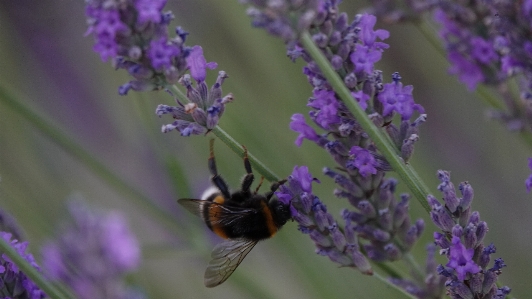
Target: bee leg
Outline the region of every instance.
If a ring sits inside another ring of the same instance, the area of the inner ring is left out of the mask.
[[[230,194],[229,189],[227,185],[220,175],[217,173],[217,169],[215,160],[213,147],[214,143],[214,139],[210,139],[210,155],[208,161],[208,166],[212,176],[211,180],[213,184],[217,187],[225,198],[230,198]]]
[[[243,192],[249,192],[252,182],[253,184],[254,178],[254,174],[253,176],[251,165],[248,158],[247,149],[245,146],[241,146],[244,148],[244,165],[247,173],[242,182],[242,183],[241,187]]]
[[[260,182],[259,183],[254,193],[257,194],[264,180],[264,176],[261,176]]]
[[[271,192],[270,190],[267,194],[266,192],[266,197],[269,201],[273,195],[276,190],[288,180],[284,179],[282,180],[281,180],[272,184],[270,188]]]

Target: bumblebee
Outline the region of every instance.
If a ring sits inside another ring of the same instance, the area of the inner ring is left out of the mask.
[[[216,245],[211,254],[212,259],[205,272],[204,281],[206,287],[214,287],[223,283],[235,270],[245,257],[259,241],[272,237],[291,217],[290,210],[288,206],[273,197],[274,193],[286,180],[273,183],[269,191],[263,195],[257,193],[262,183],[263,177],[255,190],[251,191],[251,186],[254,180],[254,175],[248,157],[246,148],[244,146],[244,165],[246,172],[241,184],[241,189],[231,193],[227,185],[217,171],[214,155],[213,146],[214,139],[210,140],[210,156],[208,160],[208,166],[212,176],[211,181],[215,187],[213,192],[205,194],[202,199],[179,199],[178,203],[194,214],[200,217],[213,232],[226,240]]]

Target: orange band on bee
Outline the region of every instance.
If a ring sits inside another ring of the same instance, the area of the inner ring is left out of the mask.
[[[223,204],[225,201],[224,197],[221,195],[217,195],[212,201],[218,204]]]
[[[273,218],[272,213],[268,205],[263,201],[261,202],[262,210],[262,211],[265,217],[266,223],[270,237],[273,237],[276,233],[278,229],[274,222]]]
[[[221,225],[220,225],[219,221],[222,214],[222,209],[217,205],[213,205],[209,210],[209,223],[211,228],[214,233],[221,237],[225,239],[229,238],[228,237],[225,231]],[[212,202],[216,202],[221,199],[221,200],[223,204],[224,198],[221,196],[217,196]]]

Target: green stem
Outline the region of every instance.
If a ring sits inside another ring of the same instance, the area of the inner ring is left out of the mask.
[[[306,50],[319,67],[324,76],[343,102],[375,144],[379,150],[408,187],[426,211],[430,212],[430,207],[426,199],[429,193],[429,190],[412,167],[404,162],[397,152],[395,148],[389,143],[387,138],[380,129],[376,127],[352,96],[349,90],[345,85],[343,81],[330,64],[319,48],[315,45],[309,33],[306,32],[302,35],[301,42]]]
[[[377,273],[373,273],[373,276],[389,286],[397,290],[405,296],[405,297],[413,299],[417,299],[417,297],[416,297],[400,287],[394,284],[384,277]]]
[[[425,275],[420,266],[414,258],[411,252],[408,252],[404,254],[404,258],[405,257],[403,260],[409,264],[411,269],[416,272],[418,276],[424,278],[425,276]]]
[[[244,149],[240,143],[239,143],[220,127],[216,126],[211,132],[215,135],[223,142],[234,152],[241,157],[244,157]],[[252,165],[254,170],[261,174],[264,178],[270,182],[275,182],[279,181],[279,177],[275,174],[269,169],[258,159],[248,151],[248,158]],[[184,103],[188,103],[189,101],[185,94],[175,85],[169,86],[169,87],[177,98]]]
[[[153,203],[151,199],[122,179],[108,168],[105,164],[99,161],[80,145],[50,122],[39,115],[21,101],[18,101],[0,85],[0,101],[18,113],[29,123],[33,125],[37,128],[46,136],[92,171],[101,179],[113,187],[127,198],[130,199],[142,209],[158,219],[167,229],[174,232],[178,235],[182,235],[187,232],[180,228],[180,223],[176,221],[175,217],[163,209]]]
[[[191,101],[188,100],[188,98],[175,84],[173,85],[167,86],[168,89],[172,91],[177,98],[183,103],[187,103]]]
[[[0,237],[0,251],[6,254],[20,269],[23,273],[27,276],[43,291],[51,298],[57,299],[68,298],[65,294],[63,294],[53,285],[43,277],[42,273],[39,272],[14,249],[5,239]]]
[[[244,157],[244,150],[242,146],[227,133],[217,125],[212,131],[215,135],[240,157]],[[279,181],[279,177],[269,169],[259,160],[248,151],[248,158],[252,165],[254,170],[261,174],[265,179],[271,182],[275,182]]]
[[[371,264],[375,265],[374,266],[374,268],[378,268],[382,271],[388,275],[388,277],[398,278],[402,278],[402,275],[393,268],[391,267],[389,263],[380,262],[376,262]]]
[[[505,110],[506,108],[504,104],[502,103],[498,97],[494,96],[494,92],[490,90],[487,86],[483,85],[478,85],[476,90],[475,92],[479,98],[480,98],[490,107],[497,110]]]
[[[442,57],[446,58],[447,53],[446,52],[441,45],[441,41],[437,38],[435,34],[436,30],[430,26],[428,21],[421,21],[413,23],[415,26],[420,32],[423,36],[432,46]]]

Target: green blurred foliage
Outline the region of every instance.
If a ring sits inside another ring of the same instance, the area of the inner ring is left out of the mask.
[[[214,290],[203,287],[203,273],[217,239],[205,229],[200,219],[193,218],[177,206],[176,199],[182,197],[198,197],[209,184],[207,164],[209,137],[182,137],[176,133],[160,134],[160,126],[171,121],[167,118],[157,118],[154,112],[158,103],[172,104],[173,99],[163,92],[131,93],[123,98],[117,94],[117,87],[128,80],[126,73],[115,71],[92,51],[93,39],[82,35],[86,30],[83,1],[10,1],[0,2],[0,83],[24,103],[50,121],[120,177],[141,191],[160,207],[172,214],[183,229],[181,234],[171,233],[155,219],[65,151],[7,106],[0,104],[0,207],[11,213],[25,230],[32,252],[39,258],[39,247],[49,239],[65,214],[64,203],[72,193],[81,193],[89,203],[102,208],[120,210],[127,214],[133,229],[142,243],[144,259],[141,268],[130,279],[154,298],[400,298],[399,293],[371,277],[363,276],[356,270],[341,268],[315,253],[311,239],[298,232],[296,223],[290,223],[274,238],[258,245],[229,280]],[[455,185],[467,179],[475,189],[476,196],[473,205],[491,228],[485,242],[497,245],[496,257],[503,257],[508,266],[500,279],[513,289],[514,297],[525,297],[532,289],[525,275],[532,266],[529,254],[532,244],[529,231],[532,206],[523,184],[528,174],[526,159],[530,152],[520,141],[518,135],[509,133],[500,125],[484,118],[485,105],[447,73],[448,64],[412,25],[404,25],[385,28],[391,32],[390,47],[379,64],[388,82],[393,71],[400,71],[405,85],[414,85],[414,99],[425,107],[429,121],[421,128],[420,139],[411,163],[438,197],[436,169],[451,170]],[[208,61],[215,61],[230,77],[223,86],[225,93],[232,92],[236,99],[227,109],[219,125],[281,177],[287,176],[295,165],[306,165],[322,183],[314,188],[333,214],[348,205],[331,195],[335,184],[321,174],[322,167],[334,165],[328,154],[306,141],[300,149],[294,145],[296,134],[288,129],[291,114],[307,112],[306,101],[312,91],[301,72],[302,64],[289,62],[282,42],[252,27],[243,7],[236,1],[169,1],[166,7],[176,14],[173,26],[180,25],[190,32],[188,45],[201,44]],[[219,171],[231,186],[237,187],[244,172],[242,160],[218,141],[215,146]],[[428,223],[426,233],[413,252],[421,264],[425,262],[424,246],[430,242],[434,226]],[[411,201],[412,218],[430,219],[417,202]],[[340,6],[352,15],[359,9],[350,2]],[[217,72],[211,72],[209,82],[213,82]]]

